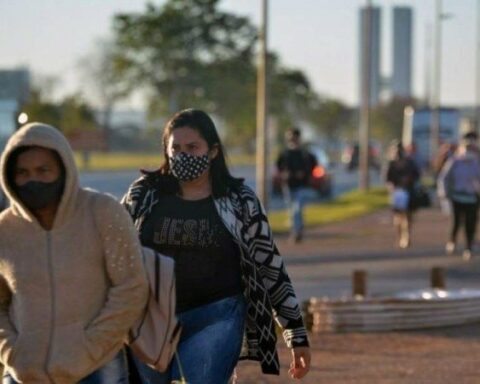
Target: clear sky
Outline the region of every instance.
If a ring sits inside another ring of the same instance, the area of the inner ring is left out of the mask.
[[[112,16],[117,12],[143,11],[145,2],[141,0],[0,0],[0,69],[21,65],[28,66],[35,74],[59,76],[62,81],[58,89],[63,92],[71,92],[81,87],[78,64],[79,60],[92,50],[96,40],[109,36]],[[316,90],[320,93],[353,104],[358,101],[358,9],[366,0],[270,0],[269,29],[269,47],[279,53],[284,64],[304,70],[309,76]],[[444,11],[453,15],[442,23],[443,29],[441,98],[443,103],[452,105],[473,104],[474,98],[476,39],[476,0],[443,0]],[[385,75],[389,75],[391,63],[391,28],[392,6],[397,5],[408,5],[414,7],[414,94],[422,98],[425,94],[425,69],[426,29],[433,24],[435,0],[373,0],[373,4],[382,7],[382,67]],[[249,16],[258,25],[261,0],[222,0],[222,7],[233,12]],[[152,1],[158,5],[164,1]]]

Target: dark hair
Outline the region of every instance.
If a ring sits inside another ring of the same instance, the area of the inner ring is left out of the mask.
[[[60,170],[60,177],[65,178],[66,173],[65,166],[62,159],[58,152],[52,149],[40,146],[19,146],[11,152],[7,160],[6,165],[6,176],[8,184],[12,190],[16,192],[15,175],[15,167],[17,163],[18,157],[29,150],[38,148],[47,150],[51,152],[55,158],[59,166]]]
[[[211,118],[203,111],[196,109],[185,109],[175,114],[167,123],[163,132],[163,138],[164,162],[160,169],[161,174],[174,178],[171,173],[167,151],[168,140],[173,131],[178,128],[187,127],[196,130],[207,143],[209,150],[217,148],[217,155],[211,160],[210,169],[210,175],[212,186],[212,193],[214,197],[221,197],[226,195],[228,188],[238,186],[243,183],[243,179],[233,177],[227,168],[225,151],[215,126]],[[178,191],[179,185],[176,179],[170,182],[166,192],[169,193]]]
[[[394,159],[403,159],[405,156],[405,150],[403,145],[402,142],[398,140],[394,140],[392,143],[392,146],[395,150],[394,155]]]
[[[463,139],[465,139],[474,141],[478,139],[478,133],[475,131],[468,131],[470,132],[466,132],[463,136]]]
[[[301,137],[301,131],[298,127],[294,126],[290,128],[285,132],[288,134],[292,136],[292,137],[299,138]]]

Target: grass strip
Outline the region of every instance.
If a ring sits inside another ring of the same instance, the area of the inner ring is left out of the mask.
[[[75,161],[80,171],[116,171],[123,170],[154,169],[158,168],[162,161],[161,154],[149,153],[107,152],[91,152],[88,157],[88,162],[86,162],[81,152],[75,152]]]
[[[306,227],[312,227],[347,220],[377,211],[388,206],[388,194],[386,189],[382,187],[371,188],[368,192],[356,190],[346,193],[331,201],[316,203],[308,205],[304,208],[304,221]],[[277,233],[284,233],[289,231],[288,214],[287,209],[271,212],[268,215],[272,230]]]
[[[157,169],[163,162],[163,154],[157,153],[106,152],[90,152],[88,156],[88,162],[85,162],[82,152],[75,152],[75,161],[80,171],[114,171],[127,170],[150,169]],[[229,164],[237,166],[246,165],[255,165],[255,155],[233,154],[228,157]]]

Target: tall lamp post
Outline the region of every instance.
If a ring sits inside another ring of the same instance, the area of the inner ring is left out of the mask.
[[[476,71],[475,92],[475,129],[480,133],[480,0],[477,0],[476,21],[477,26],[476,47]]]
[[[440,99],[441,91],[441,55],[442,57],[441,48],[441,24],[443,16],[442,9],[442,0],[436,0],[435,5],[435,20],[434,51],[435,49],[434,58],[434,68],[433,91],[431,97],[431,125],[430,129],[431,133],[430,138],[430,158],[432,161],[437,151],[440,139],[440,107],[441,97]]]
[[[370,186],[369,171],[369,142],[370,120],[371,79],[371,72],[372,52],[371,48],[372,14],[372,9],[371,0],[367,0],[362,31],[363,35],[362,54],[362,82],[360,120],[359,145],[359,169],[360,173],[359,184],[359,188],[364,191],[368,190]]]
[[[259,33],[259,55],[257,73],[257,87],[256,132],[256,185],[257,193],[260,200],[266,209],[268,205],[268,192],[266,184],[267,178],[267,127],[268,105],[267,78],[267,32],[268,10],[268,0],[262,0],[262,16],[261,25]]]
[[[425,28],[425,44],[424,57],[425,89],[425,104],[431,107],[431,96],[432,92],[431,87],[431,69],[432,63],[431,65],[432,59],[431,55],[432,35],[432,26],[428,23]]]

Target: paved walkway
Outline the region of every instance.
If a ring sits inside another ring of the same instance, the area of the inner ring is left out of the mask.
[[[286,261],[288,270],[300,299],[305,300],[312,296],[338,297],[350,294],[350,277],[353,269],[365,269],[368,274],[368,290],[371,295],[384,295],[390,292],[429,287],[429,270],[434,266],[443,266],[446,271],[448,288],[472,287],[480,288],[480,254],[468,263],[461,260],[461,247],[456,255],[445,256],[444,245],[448,232],[448,219],[435,209],[419,211],[415,219],[412,246],[405,250],[396,247],[390,212],[386,210],[346,222],[320,227],[307,231],[305,241],[298,245],[288,244],[286,238],[278,237],[278,246]],[[312,370],[303,383],[465,383],[480,383],[480,324],[475,324],[432,330],[421,330],[410,332],[397,332],[353,334],[327,334],[311,336],[313,359]],[[289,362],[289,352],[280,341],[280,353],[283,369],[280,377],[262,376],[257,363],[243,362],[239,364],[239,383],[290,383],[286,373]]]
[[[351,294],[350,282],[351,274],[354,269],[365,269],[369,277],[369,291],[371,295],[381,295],[408,289],[421,289],[429,286],[429,272],[433,266],[442,266],[447,270],[447,287],[458,288],[468,285],[480,288],[480,264],[475,261],[468,263],[462,262],[463,238],[459,238],[458,252],[452,256],[446,256],[444,250],[449,228],[449,218],[443,215],[436,209],[420,211],[414,218],[412,245],[409,249],[400,249],[395,243],[395,234],[391,221],[391,213],[386,210],[347,222],[316,228],[308,231],[305,241],[298,245],[291,245],[283,238],[278,239],[279,248],[287,264],[299,298],[305,300],[312,296],[322,296],[337,297]]]

